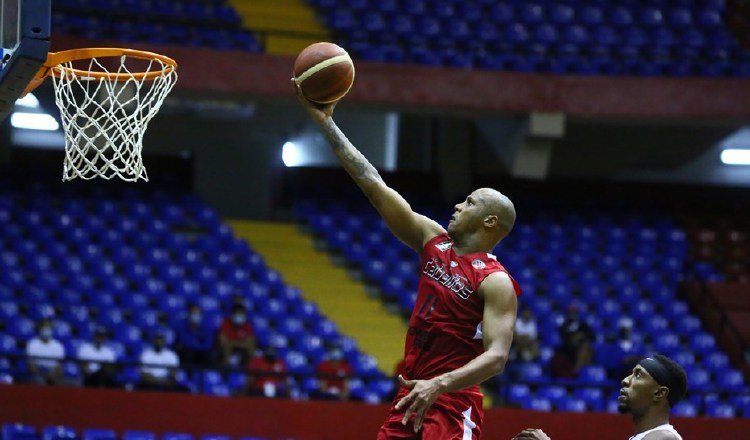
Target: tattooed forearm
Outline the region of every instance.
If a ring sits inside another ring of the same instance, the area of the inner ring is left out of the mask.
[[[335,124],[332,119],[328,119],[321,126],[323,134],[327,139],[332,147],[333,151],[339,159],[346,170],[357,183],[362,187],[368,183],[383,182],[381,177],[373,165],[355,148],[341,131]]]

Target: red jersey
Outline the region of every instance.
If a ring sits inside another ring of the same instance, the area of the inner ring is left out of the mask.
[[[263,356],[256,356],[249,361],[246,366],[254,380],[251,387],[254,389],[262,390],[266,384],[271,384],[278,387],[284,385],[286,381],[286,377],[279,374],[262,374],[262,372],[282,373],[286,373],[286,366],[283,360],[280,359],[268,360]]]
[[[508,273],[492,254],[479,252],[458,256],[452,248],[453,242],[446,233],[437,236],[427,242],[422,252],[420,274],[416,303],[411,316],[405,346],[405,361],[404,376],[408,379],[429,379],[461,367],[484,352],[482,337],[482,325],[484,301],[477,291],[482,281],[491,273],[500,271]],[[516,293],[520,297],[520,289],[511,276]],[[468,389],[478,393],[478,385]]]
[[[228,339],[232,341],[239,341],[254,336],[253,330],[250,324],[246,322],[240,326],[235,325],[230,318],[225,318],[222,323],[220,330],[220,334],[224,336]]]
[[[353,374],[353,370],[349,363],[345,361],[336,362],[327,360],[321,362],[317,367],[316,371],[319,375],[328,377],[320,377],[320,379],[325,385],[327,391],[334,388],[340,392],[344,390],[346,386],[346,381],[345,377]],[[331,376],[338,376],[336,377],[329,377]]]

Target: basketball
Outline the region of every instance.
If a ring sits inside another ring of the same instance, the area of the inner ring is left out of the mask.
[[[355,74],[353,62],[346,51],[336,44],[325,42],[320,42],[309,45],[298,54],[294,64],[294,79],[301,89],[303,96],[309,100],[317,103],[324,104],[336,102],[346,95],[352,86]]]

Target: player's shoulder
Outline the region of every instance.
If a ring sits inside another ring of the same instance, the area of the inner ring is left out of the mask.
[[[518,294],[517,286],[508,273],[504,271],[495,271],[486,276],[479,286],[479,292],[484,298],[488,295],[505,296],[511,296],[516,297]]]
[[[447,232],[429,234],[427,239],[424,241],[423,246],[421,253],[425,254],[436,252],[440,253],[449,251],[453,247],[453,242]]]

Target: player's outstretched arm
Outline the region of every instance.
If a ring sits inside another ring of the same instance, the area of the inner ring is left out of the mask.
[[[485,352],[473,359],[462,367],[428,380],[408,380],[399,376],[400,385],[411,389],[410,393],[403,397],[396,405],[396,409],[406,408],[402,423],[406,424],[411,416],[415,415],[414,430],[419,431],[425,413],[440,394],[460,390],[480,383],[504,370],[512,340],[516,318],[517,300],[515,289],[509,276],[504,272],[493,272],[480,285],[479,292],[485,300],[482,329]]]
[[[420,253],[424,244],[433,237],[445,231],[438,223],[422,215],[415,213],[409,204],[398,192],[386,185],[376,169],[351,143],[337,126],[332,117],[335,103],[322,106],[312,103],[303,97],[297,86],[297,94],[300,101],[317,124],[331,146],[334,153],[344,168],[367,197],[396,237]]]

